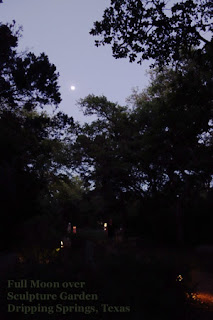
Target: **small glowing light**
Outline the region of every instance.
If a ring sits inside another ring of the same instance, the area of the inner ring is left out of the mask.
[[[73,233],[76,234],[76,226],[73,226]]]
[[[104,223],[104,231],[106,231],[107,227],[107,223]]]
[[[182,281],[183,279],[182,275],[178,275],[176,281]]]
[[[63,241],[61,241],[61,248],[65,247],[64,246]]]
[[[198,294],[196,293],[191,292],[193,293],[186,293],[187,298],[190,299],[197,301],[201,300],[199,299],[198,296]]]
[[[73,85],[70,87],[72,91],[75,91],[76,87]]]
[[[56,248],[56,252],[60,251],[60,248]]]

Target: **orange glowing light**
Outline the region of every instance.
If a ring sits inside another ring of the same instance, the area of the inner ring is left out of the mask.
[[[213,295],[209,293],[202,292],[198,292],[200,293],[197,293],[197,298],[201,300],[201,301],[209,304],[213,304]]]

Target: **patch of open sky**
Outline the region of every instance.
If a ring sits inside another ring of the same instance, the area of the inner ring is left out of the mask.
[[[59,0],[21,0],[17,1],[11,0],[5,0],[0,6],[0,21],[4,23],[9,23],[16,19],[17,25],[23,25],[23,36],[20,41],[20,50],[28,49],[37,55],[43,52],[48,55],[50,62],[56,65],[57,70],[60,75],[59,80],[60,90],[62,97],[62,101],[59,109],[81,123],[94,121],[95,117],[85,117],[78,107],[76,102],[90,94],[93,94],[98,96],[105,95],[109,101],[117,102],[121,105],[126,105],[125,99],[131,94],[132,88],[137,87],[141,90],[147,86],[148,82],[148,77],[144,74],[149,65],[148,61],[142,65],[128,63],[128,59],[113,59],[110,46],[96,48],[94,44],[94,37],[89,34],[94,22],[101,19],[105,8],[110,4],[110,0],[92,0],[88,1],[82,0],[75,1]],[[71,90],[71,86],[75,86],[75,90]],[[51,107],[46,108],[49,111]]]

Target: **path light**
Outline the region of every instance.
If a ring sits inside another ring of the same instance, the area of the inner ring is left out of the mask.
[[[176,281],[182,281],[183,279],[182,275],[178,275],[176,279]]]
[[[104,223],[104,231],[108,230],[107,229],[107,223]]]
[[[189,299],[191,299],[197,301],[199,300],[198,297],[197,293],[192,293],[194,292],[190,293],[186,293],[186,297]]]
[[[73,226],[73,234],[76,234],[76,226]]]
[[[61,248],[64,248],[64,244],[62,240],[61,243]]]

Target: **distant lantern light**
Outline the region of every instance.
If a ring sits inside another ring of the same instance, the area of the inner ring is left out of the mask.
[[[176,279],[176,281],[177,281],[181,282],[183,279],[182,275],[178,275]]]
[[[107,229],[107,223],[104,223],[104,231],[108,230]]]
[[[76,226],[73,226],[73,234],[76,234]]]
[[[61,243],[61,248],[64,248],[64,244],[62,240]]]

